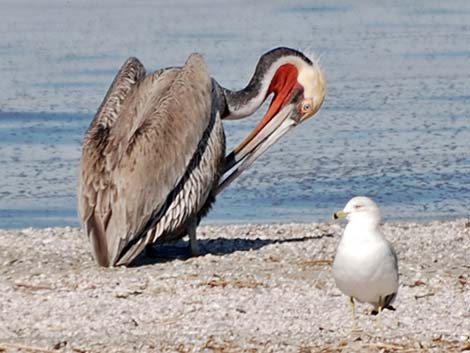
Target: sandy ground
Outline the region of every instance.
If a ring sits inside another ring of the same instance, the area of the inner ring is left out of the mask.
[[[0,352],[313,352],[470,352],[470,219],[426,224],[402,223],[384,224],[384,230],[399,254],[401,281],[395,312],[387,311],[379,318],[369,315],[367,305],[360,305],[358,312],[359,332],[351,332],[351,315],[346,298],[336,289],[331,273],[331,264],[343,225],[333,224],[292,224],[209,226],[199,228],[203,256],[189,259],[179,258],[184,252],[184,242],[160,248],[161,258],[139,258],[135,267],[104,269],[96,266],[90,255],[87,241],[80,229],[72,228],[27,229],[20,231],[0,231]]]

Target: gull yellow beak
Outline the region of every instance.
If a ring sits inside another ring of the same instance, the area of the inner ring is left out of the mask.
[[[335,212],[333,216],[333,220],[334,219],[346,218],[347,214],[347,213],[342,210]]]

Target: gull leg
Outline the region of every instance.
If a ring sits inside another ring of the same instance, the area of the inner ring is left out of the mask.
[[[376,321],[376,328],[379,330],[383,329],[382,328],[382,322],[381,315],[380,315],[383,309],[382,305],[380,305],[378,309],[378,313]]]
[[[374,310],[373,313],[376,312],[375,316],[376,315],[377,316],[375,324],[375,328],[379,330],[382,328],[381,319],[381,315],[380,315],[383,309],[384,303],[384,301],[382,297],[380,296],[377,310]]]
[[[350,305],[351,303],[352,317],[352,331],[356,331],[357,329],[356,312],[354,297],[350,297],[349,299]]]
[[[199,249],[198,242],[196,237],[197,219],[198,218],[194,217],[189,221],[188,228],[190,254],[193,258],[199,256]]]

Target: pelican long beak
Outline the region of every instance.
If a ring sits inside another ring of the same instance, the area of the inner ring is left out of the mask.
[[[345,218],[347,217],[347,213],[342,210],[338,210],[340,211],[335,212],[333,216],[333,219],[337,220],[335,219]]]
[[[298,74],[297,70],[286,69],[272,79],[268,94],[274,93],[274,97],[264,117],[244,141],[238,146],[226,157],[225,162],[224,176],[217,189],[217,194],[223,190],[244,171],[250,167],[255,161],[259,157],[271,146],[284,135],[295,126],[314,115],[320,108],[323,102],[325,94],[324,81],[323,76],[320,70],[316,67],[315,76],[307,75],[311,79],[308,86],[299,84],[298,78],[305,78],[302,74]],[[309,95],[304,96],[306,86],[308,87]]]
[[[270,108],[263,119],[247,138],[226,157],[226,164],[224,174],[231,170],[230,174],[224,178],[218,187],[217,192],[218,194],[224,189],[244,171],[250,167],[258,157],[262,155],[266,150],[297,124],[296,120],[292,118],[295,105],[291,104],[287,104],[276,114],[272,113]]]

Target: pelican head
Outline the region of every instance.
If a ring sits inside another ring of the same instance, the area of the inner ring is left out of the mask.
[[[277,48],[263,55],[260,59],[253,77],[248,86],[243,90],[245,94],[243,101],[231,102],[230,91],[228,95],[228,105],[230,113],[225,119],[236,119],[252,114],[268,97],[273,96],[268,109],[260,122],[248,136],[227,156],[225,172],[232,170],[220,184],[219,192],[245,170],[263,153],[281,137],[294,127],[307,120],[317,113],[323,103],[326,92],[326,88],[324,75],[318,63],[298,51],[287,48]],[[236,101],[234,96],[232,101]]]

